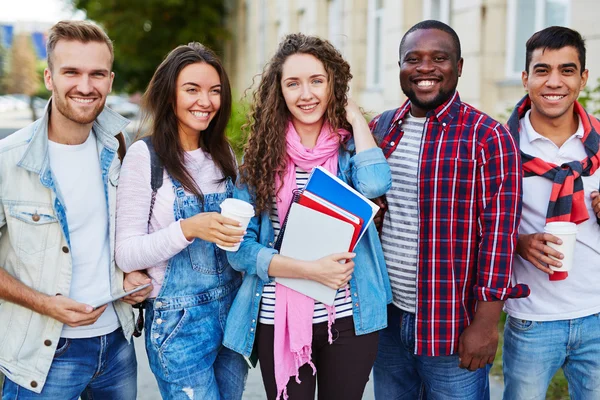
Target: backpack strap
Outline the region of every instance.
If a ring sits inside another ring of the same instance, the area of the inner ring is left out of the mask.
[[[379,146],[383,139],[388,133],[395,115],[398,109],[392,109],[383,112],[380,116],[373,134]],[[387,200],[385,194],[375,199],[372,199],[380,208],[374,217],[375,225],[379,234],[381,234],[383,223],[383,219],[387,209]]]
[[[382,143],[381,142],[388,132],[391,125],[394,117],[398,109],[392,109],[383,112],[377,122],[377,125],[373,133],[378,143]]]
[[[150,135],[141,139],[147,146],[150,156],[151,176],[151,180],[150,182],[152,190],[151,202],[150,207],[148,219],[148,225],[150,225],[150,220],[152,215],[153,209],[155,202],[158,189],[162,186],[163,182],[163,166],[155,150],[151,140]]]

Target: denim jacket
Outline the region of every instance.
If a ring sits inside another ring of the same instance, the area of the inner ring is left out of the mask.
[[[227,321],[223,345],[247,357],[251,355],[253,348],[261,299],[264,285],[274,279],[267,274],[272,257],[278,252],[273,248],[274,240],[274,233],[268,210],[251,219],[243,242],[237,252],[228,252],[228,259],[233,268],[244,273],[243,283],[231,308]],[[375,226],[371,224],[355,249],[355,268],[350,284],[350,291],[353,301],[353,316],[356,334],[360,335],[383,329],[387,326],[387,304],[392,301],[392,294],[381,245]],[[352,140],[347,144],[347,150],[340,148],[338,166],[338,177],[369,198],[377,197],[386,193],[391,186],[391,171],[380,148],[371,148],[354,155],[354,144]],[[247,187],[236,185],[234,197],[254,204],[254,199]]]
[[[27,286],[47,295],[68,294],[70,290],[72,271],[69,231],[63,199],[49,165],[48,144],[49,103],[42,118],[0,141],[0,267]],[[37,393],[42,391],[62,330],[63,324],[47,316],[41,315],[21,306],[0,299],[0,371],[17,384]],[[123,290],[123,272],[115,266],[114,257],[116,190],[120,168],[120,163],[116,155],[118,143],[114,136],[124,129],[128,121],[110,109],[105,108],[92,125],[96,136],[108,210],[111,260],[110,271],[111,291],[115,294]],[[117,301],[114,306],[125,336],[129,339],[133,331],[133,313],[130,305]],[[81,182],[81,190],[85,190],[85,182]]]

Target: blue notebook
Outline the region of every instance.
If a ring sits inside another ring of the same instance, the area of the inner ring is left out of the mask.
[[[361,239],[368,226],[372,221],[379,208],[378,206],[363,195],[334,175],[325,169],[319,166],[314,168],[304,189],[316,195],[361,218],[364,222],[357,243]]]

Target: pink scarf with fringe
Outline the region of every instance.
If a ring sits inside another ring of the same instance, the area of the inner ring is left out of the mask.
[[[274,314],[274,343],[275,377],[277,388],[277,400],[283,395],[284,399],[288,400],[287,387],[290,377],[295,376],[296,382],[300,383],[299,376],[300,367],[308,363],[316,374],[315,367],[311,360],[312,346],[312,325],[314,309],[314,299],[299,293],[284,286],[276,284],[275,296],[276,300]],[[290,207],[293,196],[293,190],[297,189],[296,178],[296,166],[309,173],[315,166],[320,166],[337,175],[340,138],[343,140],[351,133],[342,129],[338,130],[339,136],[331,131],[330,126],[326,121],[323,125],[315,146],[311,149],[307,149],[302,144],[299,136],[290,120],[287,128],[286,136],[288,160],[283,182],[276,175],[277,208],[279,220],[282,225]],[[335,307],[325,305],[328,315],[329,344],[332,344],[331,326],[335,320]]]

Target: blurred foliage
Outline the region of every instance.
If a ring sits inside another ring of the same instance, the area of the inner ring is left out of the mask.
[[[220,54],[224,42],[229,36],[225,26],[226,7],[224,0],[205,0],[199,1],[177,0],[70,0],[75,7],[85,11],[88,18],[103,26],[114,43],[115,55],[114,71],[115,75],[114,90],[130,92],[143,91],[157,68],[169,51],[180,45],[195,41],[201,42]]]
[[[237,101],[232,104],[232,113],[226,131],[226,135],[237,157],[238,161],[240,161],[243,154],[244,146],[247,140],[246,134],[243,132],[242,127],[246,122],[246,115],[250,105],[244,101]]]
[[[8,71],[4,77],[6,93],[13,94],[24,94],[31,96],[37,92],[41,79],[40,75],[36,72],[36,57],[30,35],[16,35],[10,53],[8,64]]]
[[[587,112],[597,117],[600,117],[600,79],[599,77],[593,86],[588,80],[587,86],[584,89],[580,94],[578,100],[582,106],[586,109]]]
[[[0,95],[2,95],[6,93],[5,84],[5,78],[7,66],[8,56],[8,52],[0,43]]]
[[[44,81],[44,71],[47,65],[46,60],[38,60],[36,66],[36,73],[38,77],[41,77],[38,84],[36,92],[35,91],[34,96],[39,97],[45,99],[49,99],[52,94],[46,87]]]

